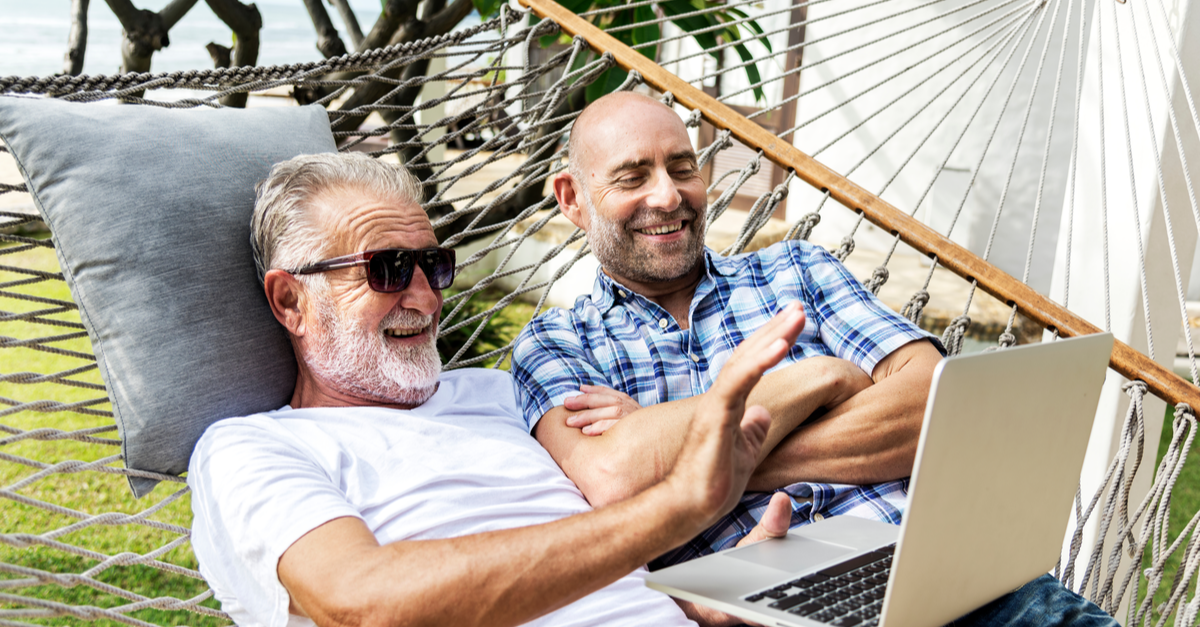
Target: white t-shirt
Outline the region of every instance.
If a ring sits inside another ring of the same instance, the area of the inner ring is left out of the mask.
[[[409,412],[384,408],[285,408],[264,414],[223,420],[209,427],[195,448],[188,471],[194,514],[192,542],[201,570],[227,613],[240,625],[272,627],[312,625],[311,621],[288,614],[289,596],[277,577],[277,560],[303,534],[333,519],[346,516],[361,518],[381,544],[414,539],[438,539],[545,523],[591,509],[580,492],[527,430],[517,406],[511,377],[503,371],[472,369],[443,373],[437,393],[423,405]],[[541,626],[632,625],[692,625],[670,598],[644,587],[640,570],[593,594],[530,623]]]

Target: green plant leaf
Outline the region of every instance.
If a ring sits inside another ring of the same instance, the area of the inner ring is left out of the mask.
[[[764,29],[754,20],[748,20],[743,24],[761,36],[756,39],[770,52],[773,52],[772,44],[767,36],[766,38]],[[743,19],[749,16],[746,13],[738,9],[728,9],[726,12],[738,19]]]
[[[486,20],[498,14],[504,0],[471,0],[481,19]]]
[[[636,28],[631,32],[633,43],[639,44],[657,41],[661,35],[659,24],[648,24]],[[648,22],[658,19],[651,6],[641,6],[634,9],[634,23]],[[638,50],[642,55],[654,61],[657,45],[644,48]]]
[[[611,67],[602,74],[592,83],[586,88],[586,98],[589,103],[603,96],[616,90],[627,78],[628,72],[618,67]]]
[[[719,5],[711,0],[665,0],[657,5],[672,22],[687,33],[714,58],[721,60],[722,52],[714,49],[720,44],[718,35],[729,41],[740,41],[742,32],[737,24],[730,23],[749,16],[737,8],[723,9],[708,14],[679,17],[698,10],[709,9]],[[659,24],[644,24],[657,18],[652,6],[639,6],[631,9],[613,12],[592,20],[598,27],[607,30],[632,24],[642,24],[635,28],[610,34],[619,41],[631,46],[658,41],[663,33]],[[616,89],[627,77],[626,71],[611,67],[586,88],[586,98],[590,102]],[[596,9],[618,7],[630,4],[634,0],[561,0],[560,5],[576,14]],[[747,20],[744,25],[757,36],[747,40],[760,42],[768,51],[772,51],[772,46],[762,27],[755,20]],[[744,68],[752,84],[762,81],[757,64],[752,63]],[[753,57],[743,41],[734,47],[742,61],[752,61]],[[658,50],[657,44],[637,50],[641,55],[653,60]],[[597,57],[592,53],[578,57],[574,70]],[[546,47],[559,40],[559,36],[541,37],[540,44]],[[761,87],[755,87],[754,92],[757,101],[765,100],[765,95]],[[472,0],[478,5],[502,0]]]
[[[671,21],[685,31],[692,35],[699,45],[709,51],[715,58],[719,54],[710,51],[718,45],[716,38],[712,32],[697,32],[712,25],[704,16],[690,16],[681,18],[672,19]],[[678,16],[703,7],[696,7],[693,2],[686,0],[669,0],[668,2],[660,3],[659,6],[667,16]]]
[[[748,79],[752,85],[761,82],[761,77],[759,71],[755,63],[750,63],[744,67]],[[743,44],[737,44],[734,48],[743,62],[749,61],[753,61],[754,57]],[[754,87],[753,91],[756,102],[761,102],[765,100],[765,95],[762,87]]]

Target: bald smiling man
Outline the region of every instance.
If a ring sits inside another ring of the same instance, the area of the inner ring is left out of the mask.
[[[746,492],[735,509],[685,545],[658,558],[650,568],[673,564],[736,545],[781,499],[790,504],[792,526],[806,525],[839,514],[900,523],[933,371],[944,352],[938,340],[886,307],[825,250],[803,241],[785,241],[756,252],[725,258],[704,247],[707,193],[686,128],[676,112],[651,97],[623,91],[596,100],[576,119],[569,142],[569,168],[551,181],[561,212],[584,232],[600,266],[591,294],[579,297],[571,310],[553,308],[526,326],[515,345],[513,369],[527,427],[596,508],[622,502],[658,485],[687,450],[692,417],[730,363],[738,344],[768,323],[778,311],[799,306],[806,318],[796,341],[752,391],[748,401],[767,408],[772,419]],[[1107,615],[1047,576],[972,616],[968,624],[1114,624]]]

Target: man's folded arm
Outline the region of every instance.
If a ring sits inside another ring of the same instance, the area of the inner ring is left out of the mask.
[[[566,423],[571,411],[560,405],[546,412],[535,426],[534,435],[595,507],[626,499],[659,482],[674,465],[688,431],[692,412],[706,400],[706,393],[689,398],[645,407],[625,416],[600,436],[589,436]],[[819,408],[836,406],[871,384],[870,379],[852,363],[832,357],[812,357],[766,374],[752,392],[748,402],[764,406],[771,413],[772,422],[757,461],[762,462],[777,445]]]
[[[767,455],[748,484],[748,490],[768,490],[800,481],[866,484],[908,477],[912,470],[933,372],[942,355],[928,340],[915,340],[894,351],[876,365],[871,376],[875,383],[790,434]]]

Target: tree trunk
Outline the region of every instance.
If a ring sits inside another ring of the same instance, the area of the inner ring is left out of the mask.
[[[71,13],[71,27],[69,35],[68,49],[64,56],[64,73],[70,75],[80,75],[83,69],[87,39],[87,14],[90,0],[72,0]]]
[[[386,0],[380,15],[368,35],[361,40],[354,50],[358,52],[386,46],[399,28],[415,14],[419,0]],[[301,105],[315,102],[332,92],[333,88],[321,86],[298,86],[293,89],[293,98]],[[363,72],[343,72],[331,74],[322,78],[332,81],[349,80],[364,73]]]
[[[407,20],[402,21],[403,27],[396,30],[388,45],[417,41],[422,38],[438,36],[447,33],[474,9],[471,0],[455,0],[452,4],[435,14],[426,22],[419,21],[415,17],[418,2],[409,2],[404,5],[410,12]],[[411,105],[420,91],[402,90],[404,94],[411,94],[411,99],[405,103],[399,101],[400,94],[396,94],[381,102],[395,86],[376,82],[372,82],[358,87],[343,103],[337,110],[347,111],[360,107],[378,103]],[[367,118],[365,114],[342,117],[335,122],[334,130],[343,130],[356,129]],[[406,67],[395,68],[384,74],[387,78],[397,79]]]
[[[347,54],[347,50],[323,5],[322,0],[303,0],[317,33],[317,48],[325,58],[337,57]]]
[[[342,19],[351,43],[351,48],[358,50],[364,38],[356,16],[351,9],[347,0],[330,0],[330,3],[336,7]]]
[[[215,68],[221,69],[230,67],[232,62],[232,49],[214,42],[211,42],[206,45],[206,49],[209,53]]]
[[[542,199],[543,185],[533,185],[519,191],[506,201],[492,208],[473,228],[477,229],[501,223],[514,218],[527,208]],[[566,96],[558,105],[550,117],[559,118],[575,112],[581,111],[586,103],[585,88],[578,88]],[[463,215],[435,230],[435,235],[439,242],[446,242],[448,238],[464,230],[478,216],[477,211]],[[552,124],[542,126],[532,140],[525,146],[538,146],[558,134],[571,120],[561,120]],[[454,212],[453,206],[435,207],[429,211],[430,219],[434,221]],[[466,237],[452,244],[457,246],[488,236],[484,234]],[[538,153],[534,159],[546,159],[554,152],[549,148]]]
[[[134,7],[130,0],[106,0],[108,5],[117,17],[123,28],[122,57],[122,72],[128,73],[133,72],[141,73],[150,72],[152,54],[169,45],[168,31],[195,5],[198,0],[173,0],[158,13]],[[145,92],[139,91],[130,95],[134,98],[141,98]]]
[[[205,0],[217,17],[233,30],[235,38],[235,44],[232,51],[230,68],[256,65],[260,44],[260,33],[262,26],[262,18],[255,4],[245,5],[237,0]],[[226,106],[244,108],[249,94],[243,92],[222,97],[219,102]]]

